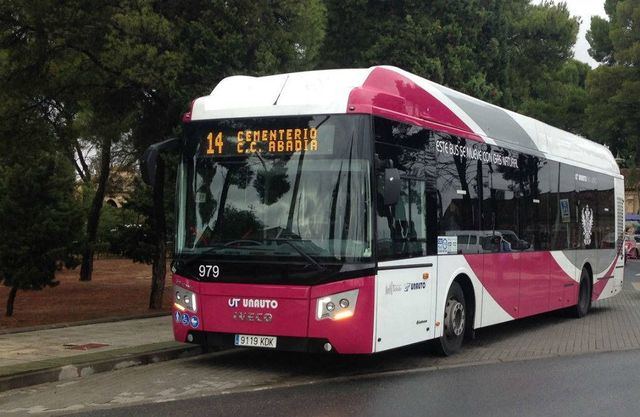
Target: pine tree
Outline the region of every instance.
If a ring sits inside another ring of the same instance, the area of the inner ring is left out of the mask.
[[[0,133],[0,282],[11,289],[6,307],[6,315],[11,316],[14,311],[14,303],[18,290],[36,290],[56,286],[55,272],[63,267],[77,266],[76,251],[82,225],[82,216],[79,204],[75,197],[75,183],[73,170],[66,158],[54,148],[45,125],[38,120],[24,118],[16,121],[16,117],[9,119],[14,123],[4,123]]]
[[[640,165],[640,0],[606,0],[605,10],[609,17],[609,21],[595,16],[591,22],[591,29],[586,35],[591,47],[588,53],[602,64],[591,73],[587,80],[587,89],[590,101],[586,111],[590,135],[609,145],[614,154],[619,154],[637,167]]]

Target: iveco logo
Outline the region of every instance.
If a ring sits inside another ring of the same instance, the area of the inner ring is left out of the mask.
[[[259,322],[265,322],[267,323],[272,322],[273,317],[271,313],[259,313],[247,312],[237,311],[233,313],[233,319],[238,321]]]

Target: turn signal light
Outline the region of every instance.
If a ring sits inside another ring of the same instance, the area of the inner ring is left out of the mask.
[[[333,319],[336,320],[340,320],[351,317],[353,316],[354,312],[350,310],[344,310],[346,311],[342,311],[334,315]]]

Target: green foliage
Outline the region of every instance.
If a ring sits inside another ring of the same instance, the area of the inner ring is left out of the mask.
[[[171,34],[171,52],[176,57],[170,74],[160,74],[147,92],[148,96],[138,101],[140,117],[133,128],[133,140],[140,155],[148,145],[179,132],[178,121],[190,100],[209,93],[219,80],[230,75],[264,75],[282,72],[313,69],[324,35],[325,9],[322,0],[287,0],[261,1],[243,0],[230,2],[221,0],[171,0],[167,1],[153,1],[153,12],[171,25],[166,31]],[[121,62],[123,68],[129,64],[129,58]]]
[[[640,0],[606,0],[605,9],[609,17],[609,22],[593,18],[588,39],[591,45],[590,55],[603,64],[592,72],[587,79],[587,89],[589,96],[589,103],[586,110],[589,134],[610,146],[614,154],[618,154],[627,160],[630,165],[640,166],[640,8]]]
[[[77,265],[77,247],[82,227],[82,211],[76,199],[73,171],[68,162],[47,140],[48,133],[45,125],[36,120],[13,120],[0,131],[0,282],[7,286],[25,290],[39,290],[47,286],[56,286],[55,271],[64,266],[73,267]]]
[[[109,252],[131,259],[135,262],[150,264],[154,259],[156,236],[153,225],[153,202],[150,188],[144,184],[140,178],[136,177],[134,181],[134,187],[128,201],[123,208],[116,209],[110,208],[116,213],[115,224],[112,228],[104,230],[104,241],[109,242]],[[167,236],[173,238],[175,218],[174,208],[175,204],[175,192],[174,182],[176,161],[169,161],[167,165],[165,180],[165,193],[164,197],[167,228]],[[117,213],[126,213],[131,222],[118,222]]]
[[[609,33],[609,37],[613,46],[613,50],[615,62],[627,66],[633,66],[637,67],[640,63],[640,0],[621,0],[616,3],[615,13],[610,16],[611,23]]]
[[[155,250],[155,242],[153,238],[153,232],[146,224],[132,224],[130,225],[118,225],[111,233],[109,237],[109,243],[108,248],[109,252],[120,255],[141,263],[151,264]]]
[[[610,26],[610,22],[607,20],[599,16],[593,16],[591,20],[591,25],[590,30],[586,33],[586,38],[590,45],[589,52],[590,56],[597,61],[606,64],[613,64],[613,45],[609,36]]]
[[[540,98],[540,85],[557,76],[556,72],[561,70],[562,66],[572,57],[571,49],[575,43],[579,27],[577,19],[569,14],[567,7],[564,3],[556,4],[546,1],[539,5],[527,4],[514,12],[514,18],[510,26],[511,37],[508,48],[508,85],[505,91],[506,98],[503,104],[520,111],[521,103]],[[526,111],[525,105],[521,111]]]
[[[120,255],[131,259],[135,262],[150,264],[153,260],[155,236],[152,223],[153,205],[150,189],[142,182],[140,178],[136,178],[134,182],[134,189],[130,196],[129,200],[121,210],[126,210],[136,216],[136,223],[122,223],[109,230],[106,240],[109,242],[109,252]],[[174,193],[168,193],[173,197]]]
[[[326,0],[328,13],[327,36],[322,51],[322,67],[363,67],[382,64],[394,65],[427,78],[488,101],[514,108],[531,97],[535,84],[556,72],[571,56],[571,49],[575,41],[579,23],[569,15],[566,5],[547,2],[535,6],[524,0],[506,2],[498,0],[476,1],[459,0],[447,1],[442,0],[389,2],[374,0]]]
[[[586,129],[584,125],[585,121],[584,114],[589,101],[585,85],[587,76],[591,70],[587,64],[574,60],[569,60],[556,72],[546,74],[535,84],[529,97],[519,106],[518,111],[562,129],[578,134],[584,135]]]
[[[98,229],[97,240],[99,242],[109,242],[112,238],[113,233],[117,228],[128,225],[137,225],[141,219],[140,215],[131,209],[114,207],[110,205],[105,205],[102,209],[101,213],[100,224]]]
[[[327,0],[328,18],[326,39],[322,51],[322,67],[364,67],[382,64],[394,65],[438,82],[452,86],[468,93],[495,101],[500,95],[499,88],[501,73],[498,63],[501,56],[503,44],[500,15],[503,7],[496,1],[489,1],[489,6],[481,6],[478,1],[418,1],[392,2],[356,0]]]
[[[30,2],[8,0],[0,4],[0,77],[7,86],[0,94],[20,98],[22,106],[15,109],[15,113],[28,112],[49,121],[59,150],[73,163],[74,145],[80,137],[97,145],[130,139],[136,146],[136,152],[139,156],[148,145],[176,132],[180,115],[189,99],[208,93],[213,85],[224,76],[241,73],[260,75],[286,71],[311,69],[316,61],[324,32],[325,8],[321,0],[227,1],[191,0],[187,1],[123,0],[104,2],[41,0]],[[98,240],[113,228],[108,210],[99,231]],[[89,224],[95,224],[100,212],[92,209]]]

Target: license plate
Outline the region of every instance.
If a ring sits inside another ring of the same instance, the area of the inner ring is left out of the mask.
[[[276,348],[277,337],[271,336],[245,335],[241,334],[235,334],[235,345],[238,346],[261,347],[264,348]]]

